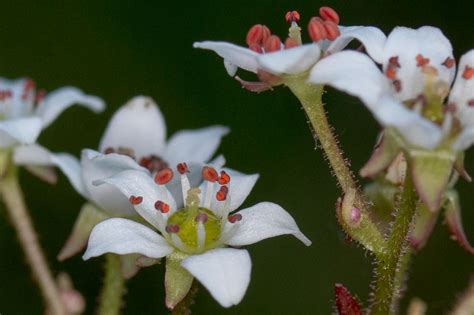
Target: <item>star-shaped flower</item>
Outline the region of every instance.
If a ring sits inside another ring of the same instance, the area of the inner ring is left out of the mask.
[[[151,258],[159,258],[166,257],[166,304],[171,309],[189,292],[194,276],[208,289],[213,297],[225,308],[239,303],[244,295],[250,280],[251,261],[248,252],[243,249],[231,248],[252,244],[267,238],[287,234],[292,234],[308,246],[312,243],[301,233],[294,220],[284,209],[274,203],[266,202],[235,212],[245,200],[256,182],[258,175],[247,175],[228,169],[219,172],[208,166],[202,168],[202,177],[206,180],[198,187],[192,188],[187,175],[189,171],[185,162],[177,165],[178,176],[169,168],[164,169],[156,174],[154,179],[142,172],[131,169],[94,183],[113,185],[127,197],[136,210],[155,230],[133,221],[120,218],[109,219],[98,224],[92,231],[84,259],[102,255],[109,252],[119,254],[139,253]],[[183,208],[179,206],[166,186],[175,176],[180,178],[183,197],[185,201]]]
[[[63,111],[74,104],[78,104],[86,107],[97,113],[102,111],[105,107],[104,102],[99,98],[95,96],[87,95],[78,89],[73,87],[64,87],[47,94],[44,90],[36,90],[36,85],[32,80],[26,79],[11,80],[0,78],[0,151],[8,154],[13,151],[14,154],[26,146],[34,144],[39,136],[42,130],[49,126]],[[38,175],[44,174],[43,169],[28,168]],[[36,165],[33,156],[30,162],[26,166]],[[14,162],[18,164],[25,164],[14,159]]]
[[[456,69],[450,42],[438,28],[425,26],[418,29],[398,27],[391,32],[386,41],[367,50],[372,60],[366,55],[353,51],[344,51],[321,60],[311,71],[310,82],[320,84],[328,84],[359,97],[385,129],[384,136],[369,162],[361,171],[362,176],[374,176],[388,167],[400,151],[404,151],[410,166],[416,187],[422,200],[433,210],[437,209],[454,166],[464,177],[469,178],[463,167],[463,153],[474,141],[474,49],[461,57],[456,79],[452,87]],[[370,54],[373,50],[381,51],[381,54]],[[382,64],[381,71],[375,62]]]
[[[372,54],[377,55],[381,53],[379,49],[381,43],[385,42],[385,36],[378,28],[358,26],[345,27],[339,26],[339,16],[334,10],[328,7],[320,7],[320,17],[312,17],[308,24],[308,32],[312,42],[307,44],[302,44],[301,29],[298,24],[300,16],[298,12],[294,11],[286,13],[286,20],[290,23],[289,34],[283,45],[278,36],[272,34],[267,26],[258,24],[253,26],[248,32],[246,38],[247,48],[224,42],[207,41],[194,43],[194,48],[211,49],[224,59],[224,64],[229,75],[234,76],[239,68],[255,73],[259,77],[260,82],[251,82],[235,77],[243,87],[255,92],[265,91],[277,85],[284,84],[285,76],[296,76],[301,75],[306,76],[308,71],[324,56],[340,51],[344,48],[354,39],[361,41]]]
[[[188,160],[190,169],[198,169],[213,156],[223,137],[230,131],[227,127],[215,126],[200,129],[179,131],[166,142],[166,125],[163,117],[158,107],[152,99],[148,97],[139,96],[132,99],[118,110],[111,119],[100,142],[99,152],[88,149],[83,149],[80,162],[70,154],[63,153],[55,154],[38,145],[25,146],[15,152],[15,161],[20,164],[53,165],[59,167],[68,178],[75,189],[89,202],[83,209],[69,240],[59,255],[59,259],[63,260],[75,254],[84,247],[92,227],[97,223],[107,217],[126,216],[136,215],[135,211],[126,198],[116,189],[110,186],[92,186],[93,181],[111,176],[122,171],[132,169],[143,173],[150,177],[155,173],[165,168],[169,165],[176,165],[179,161]],[[170,189],[177,197],[178,205],[183,203],[179,197],[180,181],[176,179],[170,183]],[[193,185],[198,185],[202,179],[198,171],[189,178]],[[224,162],[221,156],[211,163],[217,166],[222,166]]]

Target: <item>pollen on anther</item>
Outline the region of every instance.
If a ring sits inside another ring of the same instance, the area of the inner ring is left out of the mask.
[[[455,64],[455,60],[453,58],[449,57],[448,56],[442,64],[444,66],[449,69],[451,69]]]
[[[231,215],[228,217],[228,221],[231,223],[235,223],[241,221],[242,219],[242,215],[238,213]]]
[[[400,80],[394,80],[393,79],[392,84],[396,92],[400,92],[402,88],[402,84]]]
[[[428,63],[429,65],[430,59],[428,58],[423,57],[423,55],[419,54],[416,56],[417,66],[418,67],[423,67],[427,65]]]
[[[195,221],[198,222],[200,222],[204,224],[208,221],[208,215],[205,213],[202,212],[200,213],[195,217]]]
[[[140,204],[143,200],[143,197],[139,196],[135,196],[133,195],[129,197],[129,201],[132,205],[136,205]]]
[[[474,75],[474,68],[472,67],[470,67],[466,65],[466,66],[463,73],[462,77],[466,80],[467,80],[471,79]]]
[[[300,15],[298,11],[288,11],[285,15],[285,20],[289,23],[295,22],[299,22],[300,18]]]
[[[397,56],[393,56],[389,58],[389,63],[388,61],[389,66],[390,66],[394,68],[399,68],[401,67],[399,61],[399,57]]]
[[[189,172],[189,170],[187,164],[184,162],[177,164],[177,170],[180,174],[184,174],[188,172]]]
[[[264,42],[264,46],[265,52],[270,52],[279,51],[281,48],[281,42],[280,38],[276,35],[272,35]]]
[[[469,107],[474,107],[474,99],[472,99],[467,102],[467,103]]]
[[[338,25],[332,21],[328,20],[323,23],[323,26],[326,31],[327,37],[327,39],[331,41],[336,39],[340,34],[340,31]]]
[[[218,201],[222,201],[226,200],[227,196],[229,190],[227,186],[221,186],[219,190],[216,194],[216,198]]]
[[[246,37],[246,42],[248,46],[250,46],[254,44],[261,44],[262,42],[264,30],[262,25],[261,24],[257,24],[253,26],[249,29],[249,30]]]
[[[167,225],[165,229],[167,233],[177,233],[181,230],[180,229],[179,225],[175,224],[169,224],[171,225]]]
[[[386,69],[385,72],[385,76],[391,80],[395,80],[396,78],[396,70],[394,66],[389,65]]]
[[[160,200],[157,200],[154,205],[156,210],[158,210],[163,213],[165,213],[169,212],[169,205],[166,203]]]
[[[158,172],[157,173],[154,178],[155,182],[160,185],[163,185],[169,182],[173,177],[173,172],[170,168],[166,168]]]
[[[210,182],[214,182],[218,180],[219,177],[217,172],[213,167],[205,166],[202,170],[202,175],[203,179]]]
[[[104,150],[104,154],[108,154],[115,153],[115,149],[111,147],[109,147]]]
[[[229,174],[224,171],[221,171],[220,176],[218,180],[219,184],[222,185],[226,185],[230,182],[230,178],[231,179]]]
[[[308,25],[308,32],[313,42],[316,42],[327,38],[327,33],[325,28],[323,24],[325,22],[320,18],[316,17],[312,17]]]
[[[324,6],[319,9],[319,13],[321,17],[322,18],[326,21],[331,21],[335,23],[335,24],[339,24],[340,20],[338,13],[333,9],[332,8],[327,6]]]
[[[285,49],[289,49],[292,48],[299,46],[299,45],[296,39],[292,38],[290,38],[290,37],[286,39],[284,45]]]

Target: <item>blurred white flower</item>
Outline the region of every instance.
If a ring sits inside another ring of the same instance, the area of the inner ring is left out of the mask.
[[[107,253],[126,254],[139,253],[151,258],[167,257],[165,282],[167,294],[165,303],[172,309],[187,293],[195,276],[208,289],[213,297],[225,308],[239,303],[244,296],[250,280],[251,263],[249,255],[245,249],[227,248],[252,244],[264,239],[290,233],[309,246],[312,242],[304,236],[291,216],[282,207],[266,201],[234,213],[244,201],[257,181],[258,175],[246,175],[226,168],[219,173],[213,168],[205,165],[202,170],[202,177],[206,180],[198,187],[191,188],[188,177],[189,170],[185,162],[176,166],[180,175],[175,176],[169,167],[157,173],[154,178],[143,172],[135,170],[128,170],[96,182],[100,185],[106,184],[115,186],[127,197],[136,210],[156,231],[136,222],[120,218],[115,218],[104,221],[95,226],[90,237],[87,250],[82,258],[87,259]],[[184,201],[184,207],[178,207],[176,201],[167,187],[173,177],[179,177]]]

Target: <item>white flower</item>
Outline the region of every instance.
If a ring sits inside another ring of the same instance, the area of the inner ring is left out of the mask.
[[[91,184],[95,180],[105,178],[127,169],[133,169],[149,174],[160,170],[170,165],[175,165],[184,160],[190,161],[190,167],[200,167],[211,158],[219,145],[222,137],[228,133],[228,127],[215,126],[194,130],[184,130],[177,132],[166,142],[166,127],[164,119],[158,107],[151,98],[139,96],[132,99],[118,110],[111,119],[100,142],[99,152],[87,148],[82,151],[80,163],[75,157],[65,153],[53,154],[38,145],[24,146],[15,152],[14,157],[16,163],[21,164],[52,165],[58,166],[68,178],[75,189],[85,198],[110,213],[116,215],[133,214],[134,210],[123,196],[115,188],[103,186],[98,187]],[[199,178],[192,178],[194,184],[199,184]],[[218,165],[223,163],[219,158]],[[180,183],[176,180],[176,187]]]
[[[9,80],[0,77],[0,150],[9,150],[13,148],[14,152],[24,149],[24,145],[30,145],[35,143],[41,131],[47,127],[66,109],[74,104],[78,104],[87,107],[95,112],[99,112],[103,110],[105,106],[103,101],[99,97],[87,95],[78,89],[73,87],[64,87],[47,94],[41,90],[37,91],[35,84],[32,80],[27,79]]]
[[[346,51],[325,58],[314,67],[310,75],[310,82],[321,84],[328,84],[359,97],[382,125],[395,128],[403,137],[406,142],[412,146],[431,149],[442,145],[446,145],[456,151],[466,150],[474,141],[474,49],[461,57],[458,73],[450,93],[450,88],[455,76],[456,69],[450,42],[438,28],[425,26],[418,29],[398,27],[393,30],[385,42],[371,49],[383,51],[381,55],[368,54],[377,62],[383,65],[383,71],[368,57],[358,52]]]
[[[284,44],[280,40],[276,35],[271,35],[270,31],[266,26],[258,24],[253,26],[247,34],[247,42],[249,49],[226,42],[203,41],[194,43],[195,48],[208,49],[214,51],[224,59],[224,64],[229,75],[234,76],[239,68],[258,74],[260,82],[249,82],[236,77],[242,86],[252,91],[259,92],[270,89],[276,85],[282,84],[283,76],[304,74],[314,66],[322,57],[339,51],[346,47],[352,39],[357,39],[364,44],[372,55],[381,55],[379,48],[385,40],[385,36],[378,28],[358,26],[344,27],[338,25],[339,17],[335,11],[327,7],[321,7],[320,12],[321,17],[313,17],[308,24],[308,31],[313,42],[308,44],[302,44],[300,30],[302,29],[298,26],[299,14],[295,11],[287,13],[287,21],[291,24],[289,35]]]
[[[167,257],[166,277],[167,306],[173,308],[187,293],[195,276],[223,307],[229,307],[240,302],[244,295],[250,279],[251,262],[247,250],[226,247],[249,245],[270,237],[287,234],[292,234],[307,245],[312,244],[299,230],[293,218],[281,206],[268,202],[263,202],[249,208],[234,212],[244,201],[258,179],[258,175],[246,175],[226,168],[219,173],[214,168],[206,166],[202,170],[202,175],[205,180],[198,188],[191,188],[187,174],[189,171],[183,163],[178,166],[180,180],[185,204],[183,208],[177,207],[176,202],[166,186],[174,175],[173,171],[168,168],[157,173],[154,179],[142,172],[134,170],[128,170],[97,182],[95,184],[109,184],[118,188],[130,201],[134,205],[135,209],[157,232],[141,224],[125,219],[118,218],[110,219],[98,224],[92,231],[84,259],[88,259],[109,252],[123,254],[139,253],[151,258]]]

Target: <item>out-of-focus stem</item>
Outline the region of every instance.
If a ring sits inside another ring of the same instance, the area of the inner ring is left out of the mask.
[[[193,304],[198,291],[198,284],[196,280],[195,279],[191,288],[185,297],[181,302],[176,305],[171,314],[172,315],[187,315],[191,314],[190,306]]]
[[[115,254],[106,254],[104,282],[100,296],[99,305],[99,310],[98,314],[103,315],[118,315],[122,306],[122,298],[125,291],[125,280],[122,274],[120,256]]]

